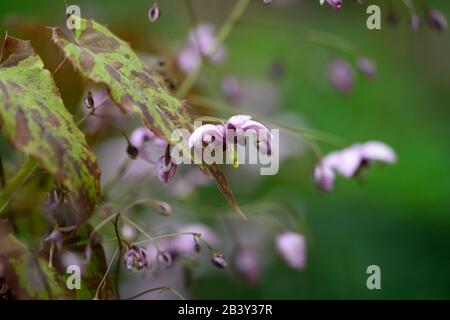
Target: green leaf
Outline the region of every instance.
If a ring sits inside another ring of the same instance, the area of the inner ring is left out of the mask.
[[[160,77],[144,64],[126,42],[120,39],[103,26],[92,20],[87,20],[74,16],[73,19],[79,19],[81,28],[74,30],[74,42],[69,41],[59,28],[53,28],[52,40],[64,53],[73,66],[86,78],[98,84],[103,84],[108,88],[110,96],[124,113],[137,113],[149,129],[170,142],[173,130],[184,128],[192,132],[193,128],[193,122],[183,103],[170,94]],[[219,188],[229,202],[238,212],[242,214],[230,188],[225,176],[218,166],[203,166],[203,171],[211,177],[215,178]]]
[[[34,254],[28,249],[13,235],[9,231],[9,227],[6,220],[0,220],[0,264],[2,267],[2,272],[5,283],[12,292],[13,296],[17,299],[37,299],[41,300],[54,299],[72,299],[75,297],[74,292],[67,289],[66,283],[63,278],[53,269],[48,266],[48,262]]]
[[[4,41],[0,61],[0,121],[3,132],[13,146],[27,155],[33,158],[59,182],[70,191],[69,198],[77,212],[74,223],[80,223],[92,214],[95,205],[100,192],[99,180],[100,172],[96,163],[96,157],[87,144],[84,136],[75,123],[72,116],[65,108],[57,88],[49,71],[45,69],[42,61],[32,47],[30,42],[11,37],[7,35]]]

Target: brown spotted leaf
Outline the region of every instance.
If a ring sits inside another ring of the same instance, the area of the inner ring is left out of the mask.
[[[67,289],[66,282],[63,277],[56,272],[53,268],[49,267],[48,262],[31,251],[12,234],[6,220],[0,220],[0,265],[2,269],[2,280],[7,287],[11,292],[12,297],[16,299],[36,299],[40,300],[55,299],[75,299],[74,292]]]
[[[11,37],[7,35],[3,44],[0,61],[0,124],[5,135],[16,148],[36,160],[40,166],[49,172],[55,179],[69,190],[69,198],[76,211],[73,223],[79,223],[85,220],[92,212],[100,192],[99,183],[100,173],[96,163],[96,157],[87,144],[84,136],[75,123],[72,116],[65,108],[57,88],[49,71],[45,69],[42,61],[32,47],[30,42]]]
[[[149,129],[170,142],[173,131],[177,129],[187,129],[192,132],[193,121],[181,101],[172,96],[164,86],[160,77],[144,64],[126,42],[120,39],[103,26],[92,20],[87,20],[73,16],[74,19],[79,19],[80,29],[74,29],[74,42],[68,40],[59,28],[53,28],[53,41],[65,54],[74,67],[86,78],[96,83],[105,85],[108,89],[111,97],[124,113],[137,113]],[[225,176],[218,166],[214,165],[203,168],[205,173],[216,179],[219,188],[234,209],[242,214],[227,181]]]

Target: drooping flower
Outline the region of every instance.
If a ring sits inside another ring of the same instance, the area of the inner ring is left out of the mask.
[[[45,242],[54,242],[59,250],[62,249],[64,241],[64,236],[60,230],[56,229],[55,229],[47,236],[44,239]]]
[[[217,64],[222,62],[225,59],[226,53],[225,49],[222,45],[216,48],[215,29],[212,25],[206,24],[199,24],[194,30],[190,32],[189,36],[188,45],[178,54],[178,63],[180,67],[184,72],[189,73],[195,70],[200,65],[202,58],[207,58],[213,63]]]
[[[335,89],[344,94],[348,94],[352,91],[354,82],[354,77],[353,73],[352,68],[349,63],[345,60],[341,58],[337,58],[332,61],[329,66],[328,71],[328,75],[331,83]]]
[[[279,235],[276,240],[276,246],[279,253],[285,262],[291,267],[295,269],[300,270],[304,269],[306,265],[306,241],[303,235],[294,232],[288,231],[290,232],[285,232]]]
[[[333,152],[324,157],[316,166],[314,170],[314,179],[319,186],[326,192],[330,192],[333,187],[335,179],[335,172],[347,178],[350,178],[355,176],[364,168],[369,166],[373,161],[377,161],[390,164],[395,163],[397,159],[396,155],[392,148],[385,144],[377,141],[370,141],[365,143],[352,145],[351,147],[338,151]]]
[[[147,254],[146,250],[142,247],[136,246],[137,245],[132,245],[129,249],[125,251],[124,256],[124,261],[128,270],[134,267],[135,269],[140,270],[151,267],[150,266],[150,261]]]
[[[248,248],[243,248],[237,252],[237,253],[234,257],[234,264],[237,271],[242,275],[244,279],[250,283],[256,283],[260,280],[261,276],[262,270],[261,264],[257,256],[254,251]]]
[[[161,182],[165,184],[169,183],[175,174],[177,167],[177,165],[173,162],[171,157],[169,156],[171,155],[164,155],[157,161],[156,166],[156,172],[158,177]]]
[[[208,124],[198,127],[191,135],[188,142],[188,145],[191,149],[193,146],[209,144],[213,142],[222,144],[224,149],[237,143],[244,145],[246,142],[246,133],[253,132],[256,136],[256,141],[255,142],[259,150],[268,154],[271,154],[271,143],[272,135],[268,128],[256,121],[252,120],[250,115],[236,115],[229,118],[227,122],[223,125],[216,125]]]
[[[159,137],[149,129],[145,127],[137,127],[132,133],[130,137],[130,141],[131,145],[137,148],[138,152],[138,157],[145,160],[150,163],[154,163],[158,160],[159,156],[163,153],[168,144],[166,140]]]

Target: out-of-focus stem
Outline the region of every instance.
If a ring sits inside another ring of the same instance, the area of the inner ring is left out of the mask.
[[[20,168],[18,173],[7,183],[5,187],[0,194],[0,218],[3,214],[5,209],[15,194],[21,187],[30,177],[34,172],[38,166],[32,158],[28,158],[24,164]]]
[[[217,50],[225,41],[233,29],[236,24],[240,19],[251,0],[239,0],[235,7],[227,19],[222,27],[217,34],[215,44],[213,48],[209,54],[214,54]],[[188,76],[183,82],[177,92],[176,96],[181,99],[185,98],[188,93],[195,83],[197,79],[201,72],[203,65],[203,58],[198,67],[192,72]]]

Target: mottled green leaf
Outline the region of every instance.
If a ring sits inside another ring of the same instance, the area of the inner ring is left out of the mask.
[[[121,109],[125,113],[138,113],[146,126],[154,132],[170,142],[173,130],[184,128],[192,132],[193,122],[183,103],[170,94],[164,86],[160,76],[154,73],[149,67],[144,64],[126,42],[120,39],[103,26],[92,20],[87,20],[76,17],[72,17],[79,20],[81,28],[74,30],[74,42],[68,40],[59,28],[53,28],[53,41],[65,54],[68,59],[82,75],[95,83],[106,85],[113,100]],[[227,180],[220,168],[215,166],[202,167],[206,173],[216,179],[219,188],[230,203],[240,214],[241,212],[228,184]]]
[[[64,185],[70,192],[69,197],[77,212],[76,222],[84,221],[92,212],[100,192],[99,185],[99,179],[100,173],[96,163],[96,157],[87,144],[84,136],[75,123],[72,116],[65,108],[57,88],[49,71],[45,69],[42,61],[32,47],[30,42],[6,36],[1,53],[0,63],[0,122],[3,132],[12,145],[24,153],[32,157],[60,183]]]
[[[43,259],[32,252],[27,248],[13,235],[9,232],[6,220],[0,220],[0,264],[2,267],[2,275],[5,283],[12,292],[13,297],[17,299],[37,299],[41,300],[54,299],[71,299],[75,298],[74,292],[67,289],[66,283],[63,277],[58,274],[53,268],[49,267],[48,262]]]

